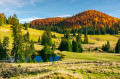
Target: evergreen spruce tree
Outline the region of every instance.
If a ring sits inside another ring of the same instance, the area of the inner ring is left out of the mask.
[[[7,59],[8,58],[7,49],[9,45],[9,38],[8,37],[4,37],[3,42],[3,44],[0,39],[0,60],[5,59]]]
[[[26,22],[24,25],[26,31],[27,29],[28,31],[29,26]]]
[[[8,24],[11,24],[11,19],[12,21],[11,15],[8,19]]]
[[[106,33],[109,34],[110,34],[109,31],[110,29],[108,24],[106,28]]]
[[[15,58],[15,62],[25,62],[25,55],[24,51],[25,53],[24,48],[24,41],[21,30],[21,26],[18,25],[18,23],[14,23],[14,26],[12,26],[13,36],[12,34],[13,38],[13,43],[12,54]]]
[[[56,48],[55,41],[52,45],[52,50],[56,50]]]
[[[118,34],[118,30],[116,25],[115,30],[115,34]]]
[[[102,50],[108,52],[110,52],[110,44],[108,40],[107,43],[108,44],[102,45]]]
[[[24,40],[25,42],[29,42],[30,38],[29,32],[27,30],[27,32],[24,36]]]
[[[4,37],[3,41],[3,45],[4,53],[8,54],[7,53],[7,49],[9,46],[9,37]]]
[[[29,47],[30,50],[29,51],[30,56],[29,59],[30,57],[29,61],[31,58],[34,63],[35,61],[34,62],[35,58],[35,55],[36,53],[33,40],[31,40],[30,45],[30,49]]]
[[[93,34],[94,36],[95,34],[95,27],[94,25]]]
[[[40,37],[39,35],[38,42],[39,44],[41,42]]]
[[[100,35],[101,33],[101,32],[100,28],[97,28],[97,34]]]
[[[73,31],[73,36],[76,36],[76,32],[74,28]]]
[[[4,16],[4,24],[7,24],[7,19],[5,15]]]
[[[70,41],[64,38],[63,38],[58,48],[58,50],[63,51],[72,51],[72,46],[70,42]]]
[[[19,19],[18,21],[17,17],[15,13],[12,17],[12,21],[11,24],[14,25],[14,26],[19,24]]]
[[[107,42],[107,46],[105,47],[108,49],[106,49],[108,53],[110,50],[110,44],[108,40]]]
[[[1,13],[0,16],[0,25],[1,27],[4,23],[4,19]]]
[[[87,30],[86,28],[86,32],[84,36],[84,44],[88,44],[88,39],[87,34]]]
[[[115,49],[115,53],[120,53],[120,37],[116,45]]]
[[[83,51],[82,44],[80,43],[78,43],[78,52],[82,53]]]
[[[48,29],[43,33],[42,38],[42,45],[46,45],[44,44],[51,45],[52,44],[51,33],[52,32]]]
[[[70,37],[70,31],[67,29],[64,34],[64,38],[69,39]]]
[[[72,51],[74,52],[78,52],[78,45],[76,41],[74,39],[72,42]]]
[[[68,40],[67,39],[66,46],[66,51],[72,51],[72,46],[70,41]]]
[[[0,40],[0,59],[1,61],[4,57],[5,59],[5,55],[7,54],[3,53],[3,45],[1,39]]]
[[[101,34],[105,35],[106,34],[106,30],[103,28],[101,28]]]
[[[78,43],[82,43],[81,34],[79,33],[76,38],[76,42]]]

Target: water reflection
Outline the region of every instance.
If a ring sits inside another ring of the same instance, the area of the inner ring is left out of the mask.
[[[53,55],[47,54],[46,54],[39,56],[39,55],[35,57],[35,60],[37,63],[42,62],[51,62],[60,60],[60,57],[55,54]],[[28,62],[28,58],[26,58],[27,63]]]

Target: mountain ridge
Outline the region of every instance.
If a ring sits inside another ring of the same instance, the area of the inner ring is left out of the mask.
[[[50,25],[55,26],[61,26],[69,28],[75,28],[85,26],[83,27],[90,26],[103,27],[103,28],[107,26],[112,27],[114,27],[114,25],[120,23],[120,19],[119,18],[113,17],[109,15],[96,10],[86,10],[88,11],[84,11],[75,15],[71,17],[64,17],[66,18],[56,17],[43,19],[39,19],[31,21],[30,24],[33,24],[33,26],[46,26]]]

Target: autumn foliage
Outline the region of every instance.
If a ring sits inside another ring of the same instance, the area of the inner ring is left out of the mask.
[[[49,26],[47,25],[51,26],[49,25],[55,25],[61,22],[62,20],[63,22],[63,18],[57,17],[53,18],[51,18],[41,19],[33,20],[33,21],[29,23],[31,24],[36,27],[37,26],[41,26],[39,27],[44,26]]]
[[[35,28],[35,26],[39,26],[39,27],[48,25],[57,26],[61,26],[67,28],[65,27],[70,28],[84,27],[93,26],[97,28],[101,28],[100,27],[104,28],[108,27],[111,28],[109,27],[114,27],[115,24],[119,24],[120,26],[120,19],[113,17],[99,11],[93,10],[87,10],[89,11],[85,11],[75,15],[75,16],[64,18],[57,17],[55,18],[38,19],[31,22],[29,23],[32,24]]]

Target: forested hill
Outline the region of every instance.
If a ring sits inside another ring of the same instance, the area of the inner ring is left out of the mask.
[[[75,16],[64,18],[57,17],[55,18],[39,19],[35,20],[29,23],[32,24],[35,28],[36,26],[38,27],[51,25],[54,26],[61,26],[66,27],[70,28],[68,27],[74,28],[84,26],[84,27],[87,26],[94,26],[100,28],[98,27],[103,27],[103,28],[108,26],[110,27],[114,27],[116,25],[120,25],[120,19],[113,17],[99,11],[93,10],[89,10],[85,11],[75,15]]]

